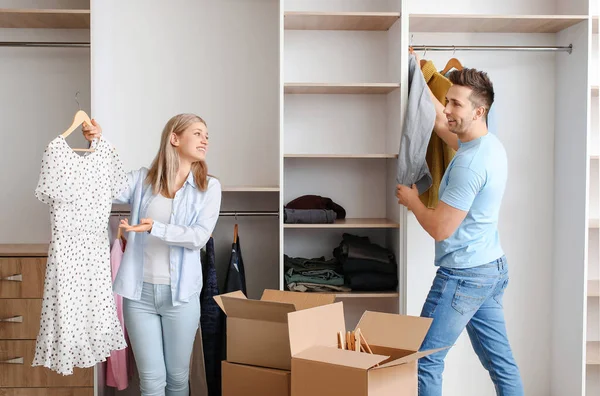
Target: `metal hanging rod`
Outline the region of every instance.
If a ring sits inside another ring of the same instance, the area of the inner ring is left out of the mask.
[[[566,46],[491,46],[463,46],[441,45],[417,45],[411,46],[414,50],[435,51],[534,51],[557,52],[565,52],[572,53],[573,46],[572,45]]]
[[[232,216],[236,217],[241,216],[255,216],[262,217],[275,216],[279,216],[279,212],[275,211],[221,211],[219,216]]]
[[[14,41],[8,42],[0,42],[0,47],[44,47],[67,48],[90,48],[90,42],[36,42]]]
[[[275,216],[279,216],[279,212],[275,211],[220,211],[220,216],[244,217],[253,216],[260,217]],[[124,210],[114,210],[110,212],[112,217],[113,214],[114,216],[121,215],[126,216],[130,215],[130,211]]]

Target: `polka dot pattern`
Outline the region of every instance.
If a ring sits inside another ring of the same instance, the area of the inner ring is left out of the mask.
[[[117,315],[112,289],[108,232],[108,223],[113,199],[127,187],[127,178],[118,154],[112,145],[102,138],[95,146],[95,151],[83,156],[72,150],[61,135],[50,142],[44,153],[38,184],[34,193],[40,201],[49,205],[52,236],[49,248],[44,288],[41,318],[33,366],[44,366],[64,375],[73,374],[73,367],[91,367],[107,358],[112,350],[124,349],[126,345]]]

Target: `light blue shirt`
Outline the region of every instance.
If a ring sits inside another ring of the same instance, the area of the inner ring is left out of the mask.
[[[170,244],[170,258],[169,267],[171,279],[170,283],[173,305],[179,305],[189,301],[191,297],[200,293],[203,285],[203,278],[200,257],[200,249],[205,246],[213,231],[219,216],[221,200],[221,186],[217,178],[209,177],[207,191],[200,191],[195,184],[193,175],[191,172],[182,188],[175,194],[169,224],[155,221],[150,234]],[[148,233],[129,232],[127,236],[127,246],[115,280],[113,284],[113,290],[123,297],[134,300],[140,300],[143,284],[144,248]],[[131,204],[131,213],[130,224],[139,224],[140,218],[145,218],[149,204],[154,197],[151,186],[144,182],[148,172],[146,168],[128,173],[129,186],[114,203]]]
[[[459,143],[459,149],[442,178],[439,191],[440,200],[453,207],[467,212],[466,217],[454,233],[448,238],[435,244],[435,265],[453,268],[468,268],[489,263],[504,255],[500,242],[498,227],[499,212],[507,178],[507,157],[503,145],[494,134],[488,133],[484,136],[466,143]]]

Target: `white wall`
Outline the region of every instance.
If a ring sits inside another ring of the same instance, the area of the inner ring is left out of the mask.
[[[120,151],[127,169],[149,166],[156,153],[162,128],[171,116],[184,112],[193,112],[204,118],[208,125],[211,146],[208,156],[209,171],[219,177],[224,185],[274,186],[278,184],[278,84],[279,80],[278,53],[278,0],[165,1],[127,1],[105,0],[92,3],[93,76],[93,114],[103,126],[106,136]]]
[[[74,94],[80,90],[79,101],[83,110],[90,113],[90,71],[89,48],[22,48],[2,47],[0,51],[0,75],[4,76],[0,94],[0,111],[2,144],[0,159],[0,183],[4,192],[0,195],[0,243],[44,243],[49,241],[50,233],[48,208],[33,196],[38,179],[43,151],[49,142],[69,127],[78,108]],[[89,32],[82,30],[62,30],[0,29],[0,41],[62,41],[89,41]],[[83,139],[76,131],[67,140],[72,146],[83,147]]]
[[[525,395],[549,395],[549,370],[551,323],[552,310],[548,303],[551,297],[552,229],[553,188],[554,132],[554,103],[555,57],[567,57],[567,53],[555,54],[540,53],[458,52],[455,55],[465,67],[473,67],[488,72],[494,86],[496,95],[495,110],[499,138],[506,147],[509,163],[508,182],[501,212],[499,225],[502,244],[508,259],[510,282],[504,302],[509,337],[525,383]],[[433,240],[424,232],[411,212],[409,216],[407,249],[408,253],[408,314],[419,315],[435,274]],[[495,395],[492,383],[473,351],[465,331],[450,352],[446,363],[444,395],[476,396]],[[440,35],[414,33],[414,44],[509,45],[525,45],[525,38],[521,35],[502,34],[446,34]],[[453,53],[430,52],[425,57],[432,60],[438,69],[442,69]],[[552,35],[528,35],[526,42],[535,45],[555,45]]]

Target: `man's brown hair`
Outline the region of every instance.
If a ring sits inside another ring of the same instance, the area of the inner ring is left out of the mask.
[[[453,70],[448,77],[452,84],[466,87],[472,89],[470,100],[475,107],[483,106],[486,110],[485,118],[487,121],[487,116],[494,99],[494,92],[493,85],[487,74],[487,73],[470,68],[464,68],[461,70]]]

